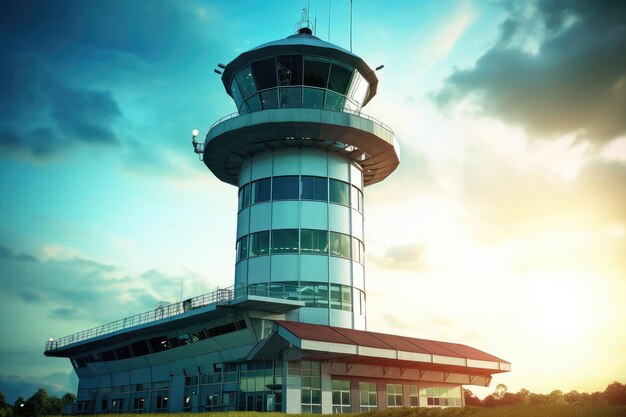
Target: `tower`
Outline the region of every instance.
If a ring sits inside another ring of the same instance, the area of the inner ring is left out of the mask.
[[[210,128],[203,145],[194,145],[205,164],[217,178],[239,188],[236,242],[235,291],[262,296],[300,300],[306,305],[287,314],[287,320],[366,330],[366,295],[364,253],[364,187],[385,179],[399,164],[399,151],[392,130],[378,120],[363,114],[361,110],[376,94],[378,80],[373,70],[359,57],[344,49],[313,36],[309,25],[301,22],[297,33],[284,39],[264,44],[241,54],[223,68],[222,80],[226,91],[236,103],[238,113],[220,119]]]
[[[482,351],[460,344],[366,331],[363,187],[383,180],[399,165],[399,153],[392,130],[360,111],[377,92],[377,76],[360,57],[315,37],[305,19],[295,35],[253,48],[223,66],[222,82],[239,111],[214,122],[201,145],[193,138],[194,149],[216,177],[238,188],[235,285],[79,332],[46,342],[45,356],[69,358],[79,380],[77,403],[65,411],[74,414],[206,411],[280,411],[290,413],[362,412],[401,406],[422,407],[463,406],[462,384],[489,386],[493,374],[511,371],[510,363]]]

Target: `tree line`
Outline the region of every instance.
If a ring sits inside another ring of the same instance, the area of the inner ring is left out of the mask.
[[[74,394],[68,392],[60,398],[55,396],[50,396],[44,388],[41,388],[29,398],[25,400],[23,397],[19,397],[12,406],[6,402],[6,398],[3,392],[0,390],[0,417],[36,417],[43,416],[60,415],[64,405],[75,403],[76,398]]]
[[[547,394],[537,394],[523,388],[516,393],[509,392],[505,384],[497,384],[494,392],[486,397],[482,400],[477,397],[469,389],[463,388],[465,403],[468,406],[473,406],[492,407],[518,405],[555,404],[593,404],[616,405],[626,405],[626,385],[616,381],[608,385],[603,392],[583,393],[573,390],[565,394],[559,390],[555,390]]]

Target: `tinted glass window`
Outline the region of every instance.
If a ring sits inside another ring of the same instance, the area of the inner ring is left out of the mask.
[[[257,90],[263,90],[268,88],[275,87],[277,84],[274,58],[270,58],[251,63],[251,66],[255,81]]]
[[[248,256],[247,236],[243,236],[237,243],[237,261],[242,260],[247,258]]]
[[[328,232],[323,230],[301,229],[301,238],[300,243],[302,253],[324,254],[328,254]]]
[[[246,184],[246,185],[240,188],[239,195],[239,210],[240,210],[249,206],[250,204],[250,184]]]
[[[243,100],[242,94],[236,81],[234,78],[231,84],[231,94],[237,106],[239,106]]]
[[[348,89],[350,80],[352,75],[352,69],[344,66],[334,61],[331,67],[329,80],[328,84],[328,88],[343,95],[347,94]]]
[[[330,255],[343,257],[350,258],[351,248],[351,241],[350,236],[343,234],[335,232],[330,232]]]
[[[249,256],[265,255],[269,254],[269,231],[262,231],[264,232],[259,232],[249,235],[250,242],[249,243]]]
[[[329,201],[332,202],[341,204],[346,205],[350,205],[350,189],[349,191],[350,185],[344,182],[332,179],[329,179]]]
[[[283,229],[279,230],[272,230],[272,253],[298,252],[299,245],[298,238],[298,229]]]
[[[363,211],[363,194],[357,187],[353,186],[351,186],[351,207],[361,212]]]
[[[328,201],[328,182],[327,178],[320,177],[306,176],[302,176],[301,179],[302,185],[301,198],[304,200],[311,200]]]
[[[276,69],[278,81],[278,85],[282,86],[297,85],[302,85],[302,55],[292,55],[290,56],[278,56],[276,59]]]
[[[325,90],[312,88],[304,88],[303,101],[302,106],[308,108],[323,108],[324,102],[324,96]]]
[[[290,199],[297,200],[299,197],[299,180],[298,176],[285,176],[281,177],[273,177],[273,193],[272,200],[281,200]]]
[[[278,89],[273,89],[260,93],[261,102],[263,109],[274,109],[278,107]]]
[[[254,93],[256,90],[254,79],[249,65],[248,65],[235,75],[235,77],[240,89],[243,96],[245,98]]]
[[[261,104],[260,97],[259,99],[259,94],[255,94],[247,100],[246,99],[245,105],[246,103],[249,112],[253,112],[262,110]]]
[[[271,193],[271,182],[270,178],[266,178],[260,180],[254,181],[252,184],[251,197],[252,203],[257,203],[271,200],[270,199]]]
[[[302,107],[302,87],[281,87],[280,90],[280,108],[285,108]]]
[[[124,346],[117,349],[115,349],[115,354],[116,352],[117,359],[124,359],[132,357],[131,356],[130,346]]]
[[[145,340],[140,340],[136,342],[135,342],[131,345],[132,347],[133,355],[136,356],[140,356],[148,354],[149,352],[147,344]]]
[[[327,58],[309,57],[305,57],[304,62],[304,84],[315,87],[326,88],[328,80],[330,66],[330,62]]]
[[[345,97],[333,92],[327,91],[326,96],[325,109],[339,111],[343,109],[345,104]]]

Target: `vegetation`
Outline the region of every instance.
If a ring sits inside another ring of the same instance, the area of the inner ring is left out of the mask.
[[[464,395],[467,408],[396,408],[366,413],[350,414],[355,417],[621,417],[626,416],[626,385],[614,381],[602,392],[595,392],[591,394],[574,391],[564,394],[557,389],[549,394],[536,394],[524,389],[516,393],[510,393],[504,384],[497,385],[495,391],[481,401],[469,389],[464,389]],[[64,405],[74,403],[76,399],[74,394],[68,393],[61,398],[48,395],[45,389],[41,388],[25,401],[21,396],[12,406],[6,403],[5,395],[0,391],[0,417],[34,417],[60,415]],[[249,417],[285,417],[283,413],[229,412],[192,414],[195,416],[230,417],[244,416]],[[188,417],[188,413],[168,414],[173,417]],[[301,417],[313,417],[313,414],[300,414]],[[146,417],[156,417],[157,415],[146,414]]]

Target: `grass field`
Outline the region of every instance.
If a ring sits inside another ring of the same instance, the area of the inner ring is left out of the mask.
[[[365,413],[343,414],[347,416],[362,417],[626,417],[626,406],[578,405],[571,404],[567,405],[546,405],[524,406],[498,407],[493,408],[473,407],[440,409],[436,408],[401,408]],[[216,412],[212,413],[194,413],[166,414],[167,417],[251,417],[278,417],[293,416],[308,417],[319,416],[319,414],[292,414],[249,412]],[[142,414],[143,417],[164,417],[164,414]],[[127,415],[114,415],[110,414],[106,417],[127,417]]]

